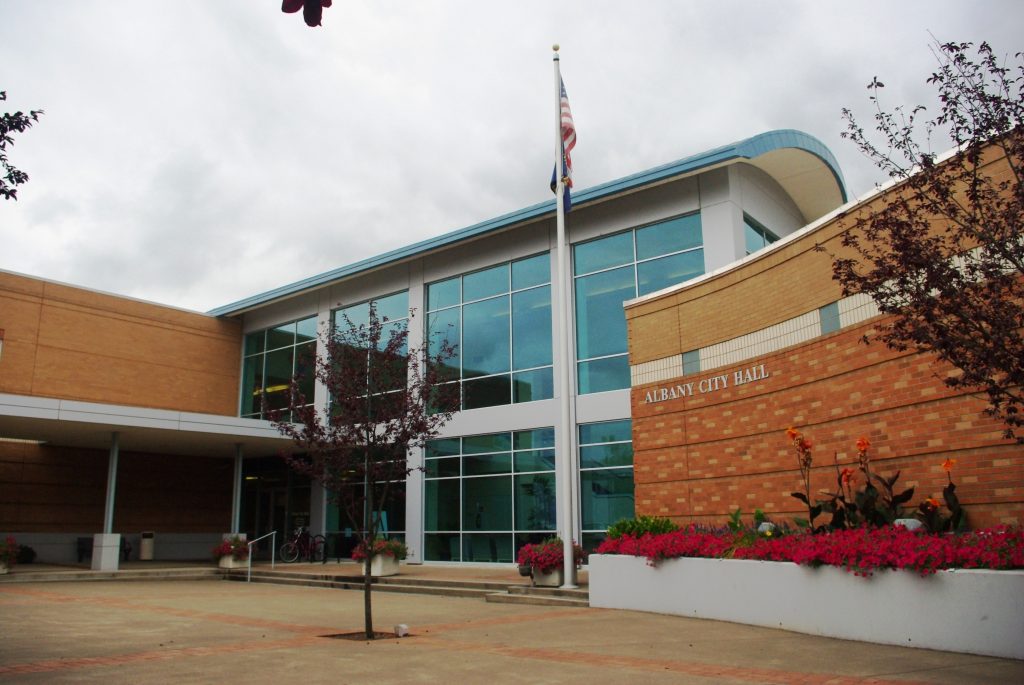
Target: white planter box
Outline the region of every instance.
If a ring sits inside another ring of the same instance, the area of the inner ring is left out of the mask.
[[[399,571],[399,561],[395,556],[381,554],[374,557],[370,564],[370,574],[374,577],[379,577],[396,575]]]
[[[559,587],[563,585],[563,580],[564,568],[558,568],[550,572],[544,573],[535,568],[532,573],[532,581],[534,586],[543,587]]]
[[[248,565],[248,559],[236,559],[230,555],[225,556],[221,556],[218,563],[219,568],[225,569],[246,568]]]
[[[880,571],[867,579],[834,567],[809,568],[786,562],[688,558],[667,560],[652,568],[643,557],[592,554],[589,558],[590,606],[637,610],[779,628],[809,634],[871,642],[1024,659],[1024,571],[955,570],[924,577],[905,571]]]

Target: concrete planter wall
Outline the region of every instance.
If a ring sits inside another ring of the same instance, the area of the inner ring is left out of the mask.
[[[835,567],[807,568],[792,563],[718,559],[673,559],[651,568],[642,557],[594,554],[589,557],[590,606],[645,611],[779,628],[809,634],[871,642],[1024,659],[1024,571],[946,570],[925,578],[906,571],[880,571],[870,578],[859,577]]]

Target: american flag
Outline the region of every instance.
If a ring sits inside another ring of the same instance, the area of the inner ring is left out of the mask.
[[[569,211],[571,204],[569,190],[572,186],[572,167],[571,152],[576,144],[576,131],[568,100],[564,82],[560,78],[560,103],[562,163],[562,176],[565,180],[565,186],[564,205],[565,211]],[[551,189],[555,193],[557,182],[557,168],[552,171]]]

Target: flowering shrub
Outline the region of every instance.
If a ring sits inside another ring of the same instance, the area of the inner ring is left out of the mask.
[[[374,556],[391,556],[399,560],[406,559],[408,548],[402,540],[390,539],[376,538],[373,542],[372,550]],[[360,542],[355,548],[352,553],[352,559],[356,561],[361,561],[367,558],[367,550],[364,543]]]
[[[225,556],[230,556],[237,560],[243,560],[248,558],[249,554],[249,548],[247,542],[236,535],[226,539],[212,549],[212,554],[215,560]]]
[[[810,566],[836,566],[861,576],[869,576],[878,569],[902,569],[928,575],[941,569],[958,568],[1009,569],[1024,568],[1024,528],[1002,526],[961,535],[935,535],[896,526],[883,528],[862,528],[836,531],[826,534],[805,533],[758,539],[748,546],[740,544],[742,536],[734,533],[706,533],[692,528],[662,535],[626,536],[616,539],[607,539],[597,548],[597,553],[644,556],[651,566],[664,559],[684,557],[729,558],[790,562]]]
[[[551,537],[540,543],[524,545],[519,551],[517,561],[520,566],[528,566],[542,573],[549,573],[564,566],[564,544],[560,537]],[[582,547],[574,542],[573,547],[573,556],[576,567],[579,568],[583,562],[585,557]]]
[[[0,562],[10,568],[16,564],[18,560],[20,548],[13,536],[7,536],[4,545],[0,547]]]

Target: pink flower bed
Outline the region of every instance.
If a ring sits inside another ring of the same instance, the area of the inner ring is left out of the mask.
[[[665,534],[636,536],[625,535],[616,539],[607,539],[595,550],[599,554],[619,554],[645,557],[651,566],[662,560],[683,557],[726,558],[790,562],[811,566],[836,566],[861,576],[869,576],[877,569],[906,569],[926,576],[942,569],[960,568],[1005,569],[1024,568],[1024,528],[1002,526],[958,535],[934,535],[897,526],[881,528],[862,528],[819,534],[804,533],[751,539],[750,533],[704,532],[691,528]]]

